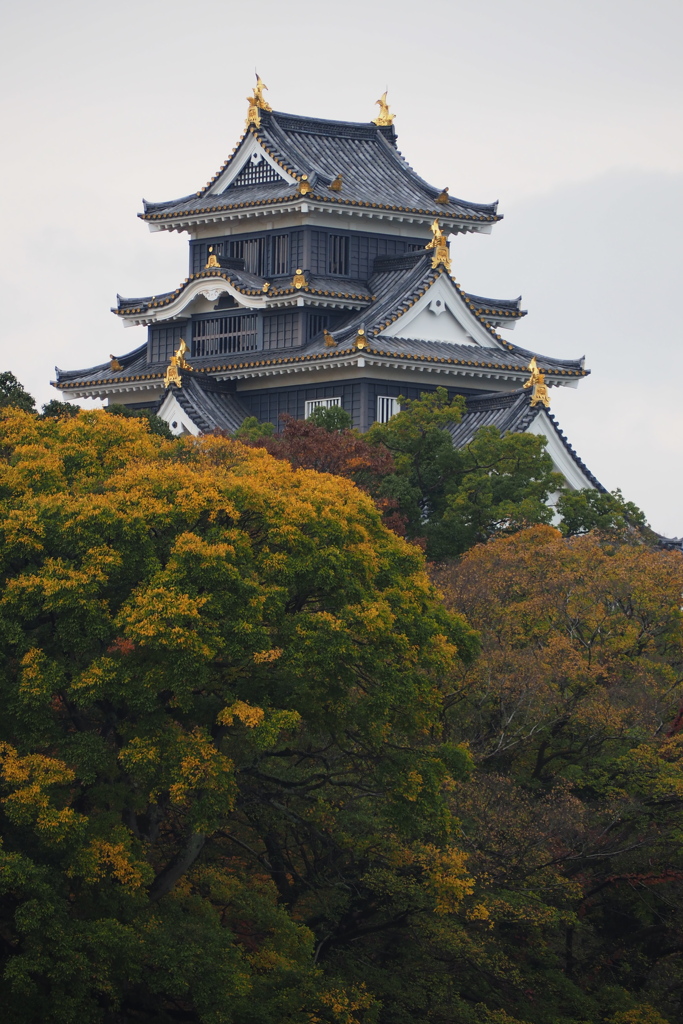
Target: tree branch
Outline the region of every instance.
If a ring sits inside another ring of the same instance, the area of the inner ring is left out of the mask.
[[[203,832],[191,835],[185,846],[154,879],[149,888],[149,898],[151,902],[156,902],[170,891],[179,879],[188,871],[199,855],[206,841],[206,836]]]

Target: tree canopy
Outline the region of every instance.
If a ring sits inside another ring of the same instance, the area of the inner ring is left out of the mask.
[[[449,791],[469,770],[467,750],[437,736],[444,686],[458,661],[472,659],[478,643],[471,627],[436,601],[418,550],[384,528],[373,502],[348,480],[299,469],[223,437],[166,441],[137,419],[92,412],[47,420],[14,410],[1,419],[0,487],[2,547],[0,720],[2,995],[6,1019],[18,1022],[200,1021],[215,1024],[371,1022],[403,1005],[391,992],[392,965],[382,961],[381,949],[422,915],[459,913],[471,897],[472,883],[449,808]],[[374,965],[366,978],[346,955],[366,943]]]
[[[341,411],[319,410],[307,422],[285,418],[280,434],[248,420],[236,440],[223,436],[173,438],[149,417],[49,403],[40,416],[7,403],[0,420],[0,1000],[11,1024],[667,1024],[683,1015],[682,930],[678,911],[683,893],[683,558],[652,548],[643,514],[619,493],[563,492],[561,530],[550,528],[547,498],[559,485],[540,438],[481,430],[466,449],[454,451],[446,428],[462,410],[441,391],[424,397],[362,438]],[[443,561],[427,577],[421,546]]]
[[[453,809],[462,823],[461,840],[471,853],[470,868],[481,881],[481,899],[498,921],[487,942],[492,965],[485,997],[525,1020],[595,1021],[609,1019],[643,1021],[681,1018],[683,987],[681,901],[683,897],[683,619],[681,613],[683,561],[679,553],[652,550],[641,543],[624,543],[592,534],[567,540],[551,527],[539,526],[473,549],[459,562],[435,572],[450,607],[465,615],[482,637],[482,657],[458,672],[444,704],[444,735],[455,743],[466,740],[476,762],[474,775],[455,790]]]
[[[0,409],[15,407],[31,413],[35,409],[35,402],[32,396],[26,391],[21,383],[11,371],[0,372]]]

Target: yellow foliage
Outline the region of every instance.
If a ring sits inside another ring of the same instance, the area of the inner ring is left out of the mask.
[[[136,863],[123,842],[114,842],[101,839],[93,839],[82,852],[79,861],[84,879],[91,884],[109,875],[130,891],[138,889],[145,883],[145,873],[140,863]]]
[[[274,648],[270,650],[266,650],[254,653],[253,659],[256,664],[262,664],[275,662],[282,656],[283,652],[281,648]]]
[[[649,1004],[645,1003],[630,1010],[618,1013],[609,1019],[608,1024],[669,1024],[669,1021],[665,1018],[653,1007]]]
[[[264,718],[264,712],[262,708],[254,706],[242,701],[236,701],[231,705],[222,710],[217,717],[218,724],[229,726],[233,724],[235,717],[239,719],[243,724],[249,728],[253,728],[261,723]]]
[[[434,900],[436,913],[440,915],[455,913],[460,909],[463,899],[474,892],[474,879],[468,874],[466,864],[467,859],[465,854],[457,848],[441,849],[432,845],[426,845],[418,851],[417,860],[427,874],[429,890]]]
[[[328,1007],[332,1014],[335,1021],[339,1024],[359,1024],[358,1012],[367,1009],[372,1006],[374,1000],[364,983],[344,990],[338,989],[332,989],[322,994],[321,999],[324,1005]],[[312,1022],[317,1018],[313,1017]]]

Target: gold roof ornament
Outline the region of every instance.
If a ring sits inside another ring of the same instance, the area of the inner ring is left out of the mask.
[[[213,251],[213,246],[209,246],[208,253],[209,253],[208,257],[207,262],[204,269],[220,268],[220,264],[217,257]]]
[[[450,200],[448,187],[445,187],[440,194],[436,198],[436,203],[441,204],[447,204]]]
[[[180,339],[180,343],[177,350],[171,355],[167,369],[164,378],[164,385],[167,389],[172,383],[178,387],[182,387],[182,381],[180,371],[182,369],[191,369],[190,365],[185,359],[185,354],[188,350],[184,339]]]
[[[123,367],[118,358],[111,354],[110,355],[110,371],[122,371]]]
[[[391,113],[387,101],[387,91],[386,89],[382,96],[375,103],[380,107],[380,111],[376,119],[371,122],[378,126],[390,126],[392,125],[396,115]]]
[[[272,107],[268,104],[263,95],[263,91],[268,89],[256,72],[256,85],[254,88],[253,95],[246,98],[249,104],[246,122],[247,127],[253,124],[256,127],[260,127],[261,121],[259,110],[272,111]]]
[[[438,219],[436,219],[431,223],[432,239],[424,248],[434,250],[432,258],[432,268],[436,268],[442,265],[450,273],[451,267],[451,263],[447,238],[442,231]]]
[[[527,368],[530,372],[531,376],[523,385],[524,389],[533,388],[530,405],[533,407],[541,403],[547,409],[550,405],[549,387],[545,384],[545,374],[537,367],[536,357],[533,356]]]
[[[299,289],[306,287],[306,281],[304,273],[301,268],[297,268],[293,277],[292,284],[294,288]]]
[[[355,339],[354,340],[353,346],[356,350],[360,350],[368,348],[368,342],[363,328],[359,328]]]
[[[262,291],[263,293],[267,293],[269,291],[271,284],[269,281],[265,281],[262,287]]]
[[[304,195],[310,194],[312,190],[311,186],[308,180],[308,176],[305,174],[303,174],[299,182],[298,186],[298,190],[299,194]]]
[[[336,347],[337,343],[331,333],[325,328],[323,331],[324,344],[326,348]]]
[[[336,177],[330,184],[327,188],[331,191],[340,191],[342,187],[342,176],[340,172]]]

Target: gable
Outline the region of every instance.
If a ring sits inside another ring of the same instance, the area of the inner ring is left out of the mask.
[[[562,474],[570,490],[595,489],[597,481],[589,476],[577,457],[571,452],[562,440],[553,424],[544,410],[539,410],[538,414],[533,421],[527,428],[527,432],[545,437],[547,441],[546,451],[551,457],[554,469]]]
[[[442,273],[418,300],[392,323],[380,333],[380,337],[441,342],[497,349],[502,348],[469,309],[449,276]]]
[[[238,188],[258,184],[283,182],[296,185],[296,180],[277,164],[275,160],[268,154],[255,136],[250,133],[224,171],[208,190],[208,194],[218,195],[229,188]]]
[[[167,423],[172,433],[176,436],[180,436],[184,434],[198,435],[200,430],[190,417],[180,405],[177,400],[172,390],[169,390],[166,395],[157,413],[157,415]]]

